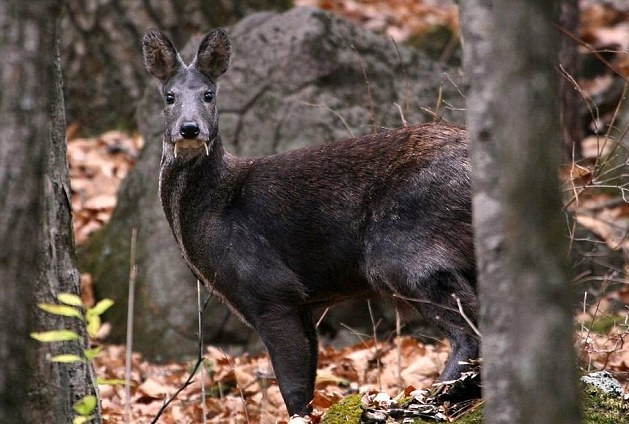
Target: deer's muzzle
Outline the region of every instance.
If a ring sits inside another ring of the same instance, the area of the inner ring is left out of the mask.
[[[179,139],[175,141],[174,146],[174,157],[176,158],[179,150],[184,149],[198,149],[204,146],[207,157],[209,154],[209,141],[205,140],[197,139],[187,139]]]

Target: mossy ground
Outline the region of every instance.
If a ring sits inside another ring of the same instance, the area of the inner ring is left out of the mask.
[[[591,386],[586,386],[582,392],[583,424],[629,424],[629,402],[619,397],[606,394],[598,389]],[[330,408],[322,420],[322,424],[358,423],[362,411],[360,407],[361,399],[361,395],[357,394],[347,397],[337,404]],[[481,424],[483,421],[483,408],[482,405],[454,421],[461,424]],[[414,421],[415,424],[428,423],[435,423],[435,421],[418,419]],[[391,419],[390,423],[397,422]]]
[[[582,392],[582,403],[584,414],[583,424],[629,424],[629,401],[624,400],[620,397],[608,394],[592,386],[587,385]]]
[[[361,401],[361,394],[355,394],[346,397],[338,403],[332,406],[327,412],[322,420],[322,424],[338,424],[352,422],[358,423],[362,411],[360,407]]]

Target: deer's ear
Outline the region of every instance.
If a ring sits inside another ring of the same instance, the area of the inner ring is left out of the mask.
[[[196,56],[192,64],[199,71],[210,79],[215,80],[228,69],[231,53],[231,44],[227,33],[222,29],[215,29],[205,36],[200,45]]]
[[[167,36],[157,29],[150,29],[144,36],[142,42],[145,67],[148,72],[163,83],[171,79],[181,68],[185,66],[177,52],[173,44]]]

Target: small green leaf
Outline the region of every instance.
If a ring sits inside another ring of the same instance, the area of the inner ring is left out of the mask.
[[[66,305],[59,305],[53,304],[41,303],[36,305],[41,309],[47,312],[57,315],[65,316],[76,317],[83,320],[83,315],[81,311],[75,307]]]
[[[41,342],[50,342],[67,341],[76,340],[82,338],[76,332],[69,330],[52,330],[54,331],[36,332],[30,333],[31,337]]]
[[[96,315],[88,315],[87,319],[86,328],[87,332],[90,337],[95,337],[97,334],[101,326],[101,321],[100,316]]]
[[[104,385],[120,385],[125,384],[126,381],[123,379],[107,379],[99,377],[97,377],[97,384]]]
[[[107,310],[114,304],[114,301],[108,298],[105,298],[96,303],[93,307],[88,309],[87,314],[92,315],[101,315]]]
[[[93,412],[97,405],[97,400],[96,396],[92,395],[86,395],[81,399],[76,402],[73,406],[74,411],[78,414],[84,416],[89,416]]]
[[[99,347],[87,349],[84,350],[84,354],[87,359],[90,360],[94,359],[103,349],[102,345],[101,347],[100,345]]]
[[[74,294],[70,293],[60,293],[57,297],[58,300],[63,303],[67,305],[75,306],[79,307],[83,307],[83,303],[80,297]]]
[[[90,415],[91,416],[75,416],[72,422],[72,424],[84,424],[92,420],[95,417]]]
[[[79,356],[75,354],[61,354],[51,357],[49,360],[52,362],[71,363],[76,362],[80,362],[84,359]]]

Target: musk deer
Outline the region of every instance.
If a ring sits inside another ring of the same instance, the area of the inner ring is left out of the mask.
[[[160,194],[165,214],[183,256],[191,270],[259,334],[268,351],[288,411],[292,416],[309,414],[317,366],[318,344],[312,309],[352,298],[381,297],[404,309],[416,311],[450,340],[452,352],[440,379],[456,379],[465,368],[461,361],[477,358],[479,341],[459,310],[454,294],[460,301],[465,315],[475,322],[478,308],[475,292],[475,268],[471,223],[470,177],[465,129],[443,124],[428,124],[401,128],[314,147],[304,148],[259,158],[237,158],[224,150],[218,128],[217,80],[228,68],[231,52],[229,37],[220,28],[205,35],[191,64],[185,65],[171,41],[158,30],[149,30],[142,39],[145,68],[161,83],[166,121],[160,175]]]

